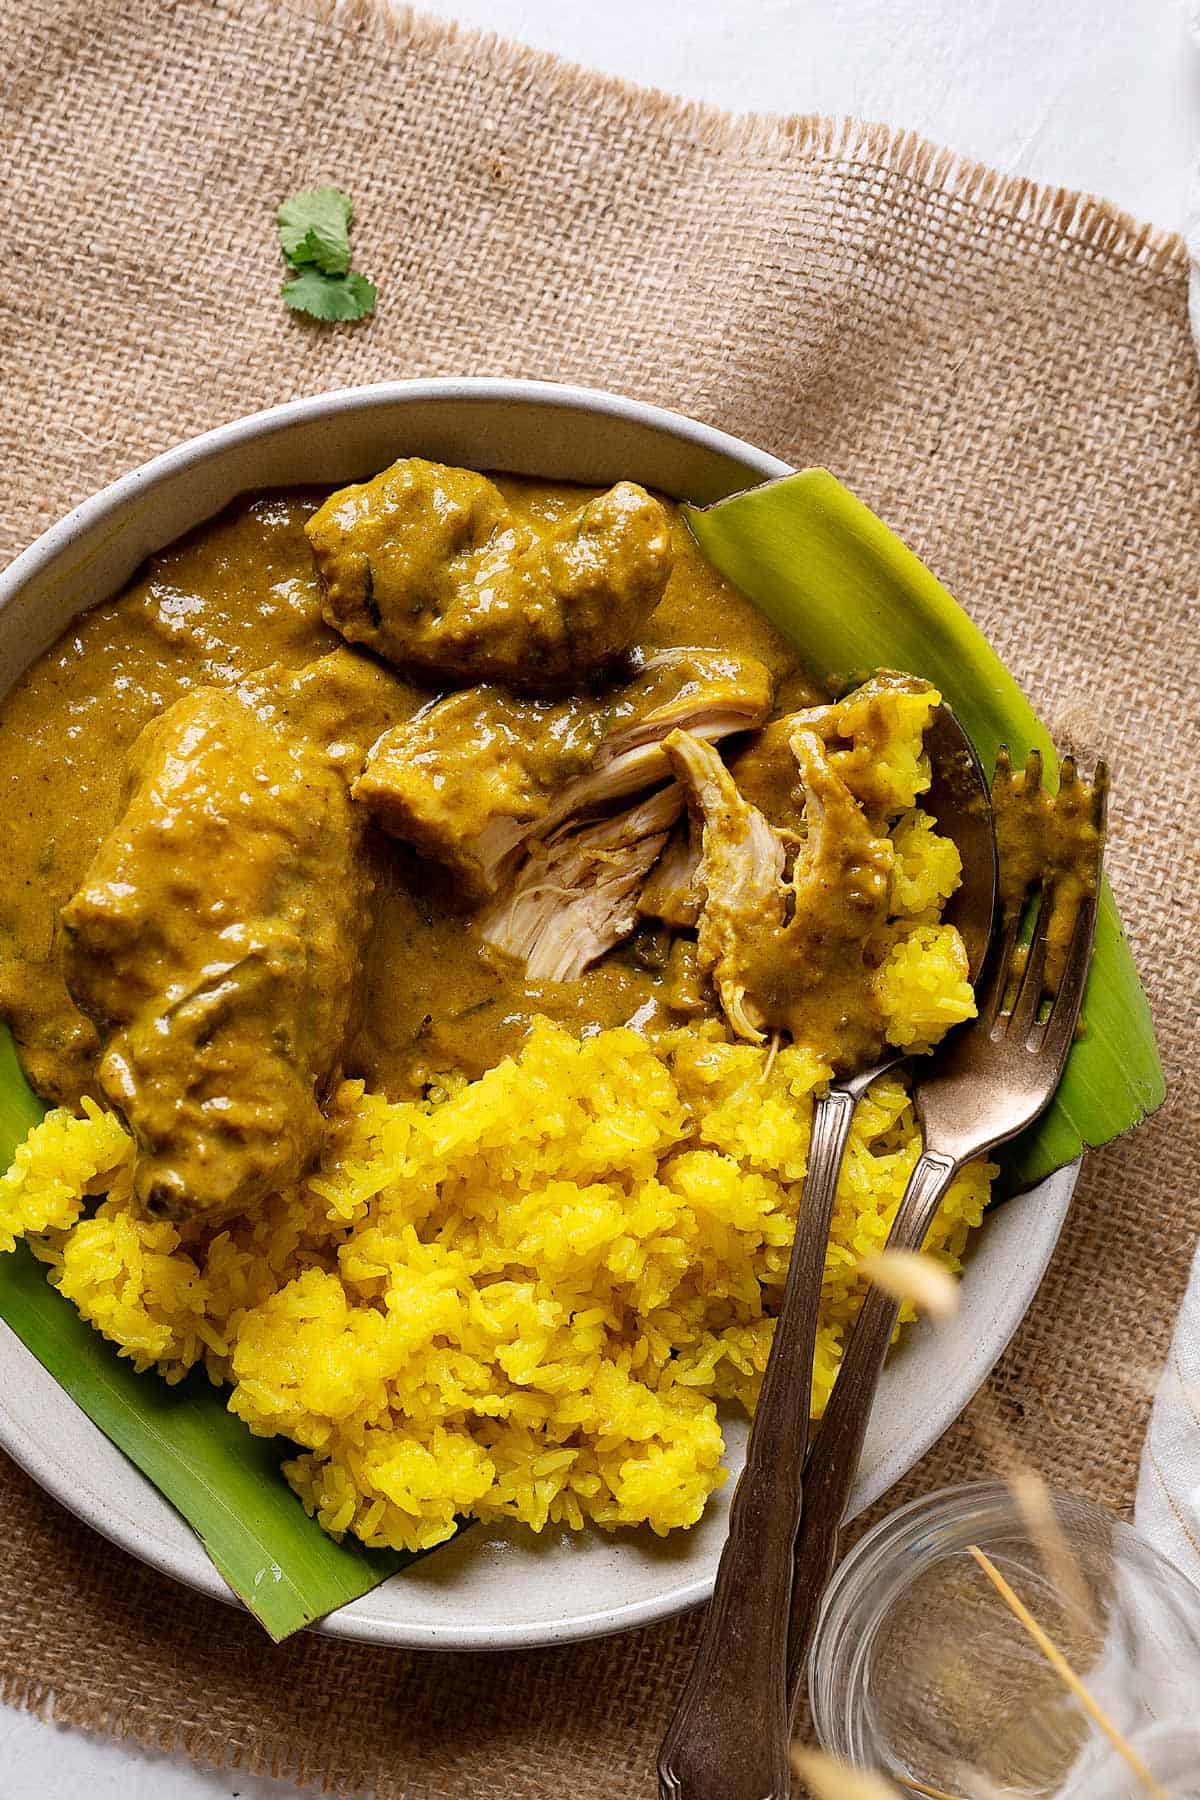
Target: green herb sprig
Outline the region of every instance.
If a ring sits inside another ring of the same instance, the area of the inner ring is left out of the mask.
[[[378,290],[368,278],[350,268],[351,256],[349,230],[354,212],[350,198],[334,187],[323,187],[299,192],[281,204],[276,215],[281,250],[290,274],[281,287],[282,297],[289,308],[324,322],[351,321],[374,312]]]

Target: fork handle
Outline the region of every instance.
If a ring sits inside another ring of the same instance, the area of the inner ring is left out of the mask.
[[[874,1284],[868,1290],[840,1366],[832,1393],[804,1471],[805,1510],[796,1545],[788,1640],[787,1673],[789,1724],[806,1675],[809,1652],[821,1601],[837,1560],[839,1535],[856,1474],[872,1405],[899,1311],[899,1303]],[[941,1152],[925,1151],[915,1165],[888,1239],[889,1249],[919,1249],[959,1166],[958,1160]]]
[[[795,1540],[803,1501],[802,1473],[808,1438],[812,1367],[825,1251],[839,1170],[857,1097],[836,1087],[815,1104],[808,1166],[786,1284],[747,1449],[746,1464],[731,1505],[727,1540],[693,1664],[660,1752],[658,1767],[661,1800],[786,1800],[789,1790],[790,1713],[786,1683],[788,1620]]]

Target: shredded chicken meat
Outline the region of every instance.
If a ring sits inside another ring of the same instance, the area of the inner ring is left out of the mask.
[[[680,725],[707,742],[760,727],[769,712],[773,689],[768,671],[753,658],[683,647],[652,654],[633,678],[604,694],[551,703],[520,697],[492,685],[448,696],[382,736],[352,791],[388,831],[451,868],[468,898],[491,896],[513,870],[523,850],[570,819],[587,817],[667,780],[670,772],[661,740]]]
[[[876,836],[856,800],[832,769],[820,737],[798,724],[788,738],[803,803],[800,831],[781,833],[744,797],[716,751],[683,731],[672,734],[663,747],[685,792],[701,841],[701,881],[705,895],[698,925],[698,960],[713,982],[729,1022],[738,1036],[759,1043],[773,1030],[787,1030],[796,1041],[835,1046],[835,1066],[845,1068],[869,1063],[882,1041],[881,1025],[863,998],[869,990],[864,961],[868,940],[887,917],[894,851],[886,836]],[[794,853],[790,874],[785,879],[789,850]]]
[[[535,844],[511,886],[482,917],[481,928],[484,941],[525,960],[530,980],[573,980],[636,927],[640,885],[663,849],[672,827],[685,806],[682,790],[674,782],[620,812],[591,821],[569,821]]]

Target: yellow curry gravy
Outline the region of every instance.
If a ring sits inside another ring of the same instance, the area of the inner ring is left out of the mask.
[[[0,766],[5,786],[5,831],[0,847],[0,1010],[11,1024],[26,1071],[44,1096],[70,1103],[90,1088],[98,1042],[93,1028],[73,1006],[60,973],[60,914],[119,815],[126,755],[144,724],[196,686],[231,686],[270,663],[298,669],[342,642],[322,621],[318,584],[303,526],[325,495],[294,490],[247,497],[161,555],[124,593],[77,620],[17,685],[0,708]],[[520,967],[481,949],[453,880],[432,863],[373,832],[369,852],[376,864],[375,921],[367,953],[364,1022],[346,1069],[392,1097],[408,1096],[439,1073],[453,1068],[475,1075],[520,1045],[532,1014],[542,1012],[576,1029],[652,1023],[662,1007],[664,975],[653,943],[636,939],[572,983],[528,985]],[[642,639],[647,646],[698,645],[752,654],[772,670],[780,711],[810,703],[816,696],[793,654],[763,618],[706,564],[672,508],[675,571]],[[530,519],[553,520],[580,506],[577,488],[501,477],[498,484],[510,505]],[[397,684],[395,722],[425,704],[434,690],[415,682]]]

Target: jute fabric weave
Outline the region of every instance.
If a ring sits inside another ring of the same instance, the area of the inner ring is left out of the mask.
[[[971,609],[1052,723],[1111,749],[1116,765],[1111,873],[1157,1013],[1173,1097],[1151,1125],[1088,1163],[1058,1256],[992,1387],[1016,1444],[1055,1481],[1125,1509],[1131,1502],[1146,1411],[1200,1223],[1197,1136],[1198,748],[1200,443],[1183,245],[1078,196],[1029,188],[877,127],[731,119],[375,6],[318,10],[321,0],[0,0],[0,557],[119,473],[188,435],[271,402],[351,383],[436,373],[495,373],[581,381],[661,402],[740,434],[796,462],[827,464],[901,533]],[[696,1635],[693,1617],[592,1646],[493,1658],[386,1653],[310,1637],[273,1650],[252,1623],[174,1587],[91,1535],[7,1464],[0,1471],[0,1691],[10,1702],[224,1763],[396,1799],[650,1796],[653,1754]],[[281,305],[272,209],[284,194],[334,180],[354,195],[356,263],[380,283],[377,318],[329,332],[293,320]],[[888,1502],[984,1471],[976,1434],[961,1420]]]

